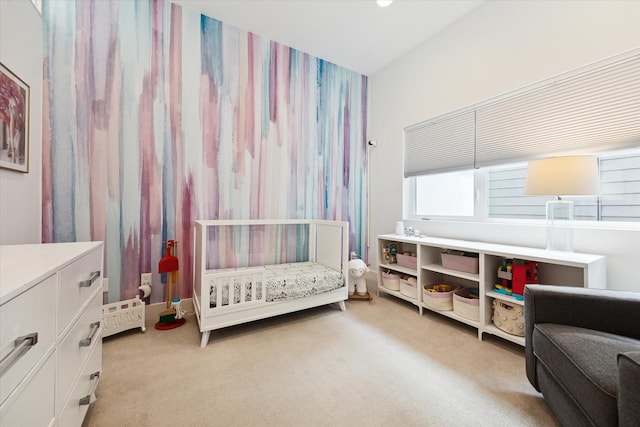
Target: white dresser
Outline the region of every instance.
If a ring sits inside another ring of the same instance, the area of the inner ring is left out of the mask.
[[[102,330],[101,326],[103,253],[103,242],[68,243],[0,246],[0,426],[80,426],[90,404],[95,398],[94,393],[100,378],[102,361]]]

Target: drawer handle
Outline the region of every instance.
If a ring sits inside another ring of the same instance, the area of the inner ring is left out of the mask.
[[[90,325],[91,329],[90,328],[90,333],[88,337],[80,341],[79,344],[80,347],[89,346],[91,345],[92,341],[100,327],[100,322],[95,322]]]
[[[82,287],[91,287],[95,280],[100,277],[101,272],[99,271],[95,271],[90,274],[89,278],[80,282],[79,286]]]
[[[89,393],[84,397],[80,399],[79,404],[81,406],[90,404],[92,395],[95,393],[99,381],[100,373],[99,371],[96,372],[91,374],[90,377],[91,384],[90,385]]]
[[[37,344],[38,340],[38,333],[36,332],[17,338],[15,341],[15,348],[0,361],[0,375],[2,375],[21,357],[30,349]]]

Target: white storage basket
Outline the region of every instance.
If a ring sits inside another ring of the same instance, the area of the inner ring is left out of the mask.
[[[462,288],[454,292],[453,299],[453,308],[454,312],[464,318],[476,321],[479,321],[479,307],[478,288]]]
[[[400,275],[392,273],[386,273],[382,272],[382,286],[387,289],[396,291],[400,291]]]
[[[400,293],[403,295],[413,299],[417,299],[417,282],[415,277],[410,277],[406,279],[400,279]]]
[[[507,333],[518,336],[524,336],[524,307],[517,304],[512,304],[505,301],[494,299],[493,302],[493,315],[492,320],[496,327]]]
[[[455,291],[459,289],[459,285],[449,284],[431,284],[423,286],[423,302],[429,307],[436,310],[445,311],[453,310],[453,301],[452,297]]]

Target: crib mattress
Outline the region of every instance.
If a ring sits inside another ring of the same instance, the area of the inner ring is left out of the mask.
[[[265,301],[269,302],[295,299],[328,292],[344,286],[344,282],[341,272],[332,269],[321,264],[309,262],[301,262],[299,263],[268,265],[261,268],[263,274],[255,275],[256,268],[252,267],[245,269],[236,269],[237,275],[216,278],[210,287],[210,307],[217,307],[217,287],[222,285],[222,306],[229,305],[229,289],[232,288],[234,304],[238,304],[241,300],[240,296],[243,282],[245,286],[245,302],[252,302],[252,290],[255,280],[256,292],[255,300],[262,300],[263,280],[265,284]]]

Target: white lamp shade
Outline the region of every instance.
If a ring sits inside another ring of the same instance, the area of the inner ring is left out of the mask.
[[[553,195],[557,196],[570,195],[595,195],[599,193],[600,183],[597,160],[596,156],[564,156],[530,161],[528,165],[525,189],[525,195]]]

